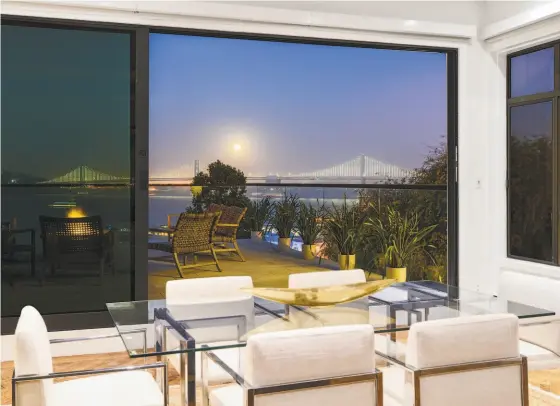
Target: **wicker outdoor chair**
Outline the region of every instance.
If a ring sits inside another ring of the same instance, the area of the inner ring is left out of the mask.
[[[91,259],[99,263],[99,277],[103,278],[106,263],[112,268],[112,274],[116,273],[113,261],[113,235],[111,231],[105,232],[102,223],[101,216],[94,216],[79,218],[64,218],[39,216],[43,249],[43,255],[52,274],[61,266],[63,261],[77,260],[81,263],[85,259]]]
[[[172,254],[178,272],[181,278],[184,278],[182,271],[186,269],[209,265],[215,265],[217,270],[221,272],[212,241],[221,212],[211,212],[199,214],[182,213],[179,218],[175,227],[170,241],[160,242],[149,242],[148,249],[167,252]],[[201,264],[196,263],[195,253],[210,252],[213,258],[213,262]],[[193,254],[193,263],[187,264],[187,258],[188,254]],[[178,255],[183,255],[183,263],[182,265]]]
[[[213,203],[208,206],[208,212],[220,212],[222,213],[219,219],[214,237],[212,241],[214,245],[215,252],[233,252],[237,254],[244,263],[245,260],[237,243],[237,232],[241,222],[247,211],[247,208],[232,206],[219,205]],[[230,248],[225,244],[233,244]]]

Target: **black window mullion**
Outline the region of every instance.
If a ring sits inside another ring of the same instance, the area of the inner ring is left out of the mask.
[[[560,179],[560,96],[554,99],[553,126],[553,150],[555,155],[553,162],[554,166],[553,179],[553,194],[554,198],[553,205],[553,225],[556,229],[553,229],[553,252],[555,263],[560,265],[560,187],[559,183]],[[560,65],[557,58],[556,61],[557,63],[556,68],[557,78],[558,80],[558,73],[560,70]],[[557,57],[560,49],[560,44],[557,48]]]
[[[560,261],[560,164],[560,41],[541,45],[508,55],[507,64],[507,132],[507,179],[506,183],[507,193],[507,237],[508,241],[507,252],[509,257],[535,262],[559,265]],[[544,102],[552,102],[552,201],[551,223],[552,227],[552,254],[551,252],[552,262],[544,261],[535,258],[523,257],[512,255],[511,248],[512,239],[511,198],[512,190],[511,179],[512,159],[511,155],[512,127],[511,123],[512,117],[511,110],[515,107],[525,106]],[[544,93],[530,94],[511,98],[512,76],[512,58],[531,53],[542,49],[554,47],[554,90]]]
[[[554,75],[555,85],[555,90],[557,93],[560,92],[560,43],[557,43],[555,47],[555,59],[554,57],[555,63]]]
[[[552,211],[552,236],[553,262],[559,265],[559,238],[560,226],[559,222],[560,218],[559,208],[560,200],[559,191],[560,189],[558,185],[560,166],[559,160],[560,158],[559,148],[560,142],[558,131],[559,106],[558,106],[560,98],[557,97],[553,99],[552,133],[553,167],[552,181],[553,183],[552,196],[553,194]]]

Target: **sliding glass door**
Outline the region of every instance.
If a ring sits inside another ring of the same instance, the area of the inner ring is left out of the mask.
[[[32,305],[46,315],[105,311],[105,302],[132,300],[134,295],[135,248],[134,179],[135,175],[134,126],[135,92],[135,32],[3,21],[1,32],[2,62],[1,83],[2,235],[2,317],[18,316],[23,305]]]

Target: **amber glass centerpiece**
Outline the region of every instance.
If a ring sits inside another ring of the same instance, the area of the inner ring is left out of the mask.
[[[373,281],[362,283],[311,288],[243,288],[242,290],[260,298],[289,305],[304,306],[329,306],[353,301],[381,290],[395,283],[395,280],[390,279],[386,280]]]

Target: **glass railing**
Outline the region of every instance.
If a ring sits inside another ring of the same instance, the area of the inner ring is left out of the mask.
[[[307,184],[298,185],[252,184],[243,189],[155,185],[150,186],[149,224],[151,228],[174,226],[176,218],[167,216],[187,211],[200,212],[205,211],[210,203],[223,203],[227,205],[248,206],[248,211],[238,230],[237,238],[250,240],[246,244],[253,242],[266,243],[280,251],[287,247],[277,245],[282,237],[284,245],[288,237],[291,254],[303,256],[303,245],[310,245],[315,258],[336,267],[339,262],[341,252],[340,245],[350,245],[355,257],[355,266],[384,277],[388,267],[406,268],[408,280],[428,279],[445,282],[447,275],[447,193],[444,186],[429,187],[410,185],[383,186],[375,185],[352,185],[347,187]],[[340,236],[336,234],[334,225],[348,220],[349,215],[354,216],[349,225],[342,227]],[[310,215],[317,217],[315,222],[301,220]],[[282,217],[275,218],[277,212],[287,213]],[[282,224],[285,230],[279,230],[278,224]],[[353,241],[339,241],[345,238]],[[286,226],[290,231],[287,236]]]

